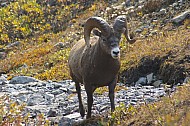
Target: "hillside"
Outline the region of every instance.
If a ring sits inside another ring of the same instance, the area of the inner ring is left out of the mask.
[[[165,12],[165,15],[158,11],[157,13],[150,13],[153,5],[158,8],[162,5],[158,5],[150,2],[144,7],[151,9],[148,14],[143,8],[141,10],[137,9],[123,8],[121,4],[115,2],[114,8],[106,7],[111,5],[105,2],[100,4],[98,2],[85,4],[84,3],[78,4],[72,4],[59,2],[53,6],[47,6],[51,3],[43,3],[31,1],[29,2],[23,3],[16,2],[11,3],[6,7],[1,8],[1,13],[5,13],[1,17],[1,37],[0,44],[1,56],[0,65],[2,66],[0,69],[0,73],[6,73],[11,78],[17,75],[25,75],[32,76],[38,79],[45,80],[55,80],[57,81],[70,78],[68,73],[67,60],[70,48],[78,40],[82,38],[83,28],[81,27],[87,17],[94,15],[101,16],[111,21],[121,10],[121,14],[129,13],[129,17],[132,23],[130,23],[130,28],[136,36],[140,38],[137,43],[133,46],[126,45],[124,42],[125,40],[121,42],[121,47],[123,50],[121,76],[130,79],[129,83],[137,80],[141,76],[153,72],[158,72],[158,70],[151,69],[150,71],[146,71],[130,68],[129,70],[128,67],[134,66],[143,62],[152,62],[151,60],[150,54],[152,50],[156,51],[157,57],[159,61],[164,60],[164,55],[167,55],[178,43],[174,43],[172,38],[168,37],[167,43],[165,44],[164,36],[171,36],[171,34],[177,34],[176,32],[182,32],[175,26],[170,26],[173,24],[168,23],[171,18],[180,13],[187,10],[188,6],[188,1],[178,7],[178,10],[172,7],[167,9],[171,9],[170,13]],[[147,45],[149,50],[136,50],[136,46],[144,46],[144,44],[138,45],[143,42]],[[161,50],[155,50],[151,47],[157,46],[158,41],[159,41],[160,46],[166,45]],[[161,63],[154,66],[154,68],[159,69]],[[143,71],[134,76],[136,70]],[[188,28],[188,20],[185,20],[187,26],[183,26]],[[160,68],[159,72],[165,73]],[[65,3],[66,6],[62,7],[60,6]],[[141,55],[134,51],[140,51]],[[185,75],[179,75],[184,79]],[[180,78],[176,78],[176,82],[180,80]],[[17,7],[18,3],[22,7]],[[102,12],[106,9],[106,13]],[[166,78],[166,82],[170,79]],[[147,36],[152,36],[151,39]],[[86,11],[79,11],[83,9]],[[68,18],[66,21],[64,17]],[[66,26],[70,26],[67,29]],[[68,13],[70,11],[73,13]],[[80,16],[80,18],[76,18]],[[148,61],[141,61],[146,60]]]
[[[112,1],[79,1],[50,0],[46,3],[39,0],[30,0],[28,1],[19,0],[15,1],[1,1],[0,12],[0,75],[6,78],[6,85],[0,84],[0,92],[9,85],[11,80],[15,77],[20,76],[28,76],[45,82],[40,85],[49,84],[48,80],[51,80],[53,84],[58,85],[61,83],[67,84],[67,80],[71,79],[69,74],[68,63],[68,56],[71,48],[79,39],[83,38],[83,25],[86,19],[91,16],[100,16],[110,23],[119,15],[127,15],[128,19],[128,25],[131,36],[137,39],[136,43],[132,45],[126,44],[123,36],[120,44],[122,52],[121,57],[121,67],[119,75],[119,82],[125,86],[118,86],[117,91],[121,91],[127,87],[134,86],[143,78],[148,79],[147,75],[152,75],[152,83],[145,82],[143,86],[153,86],[163,88],[166,94],[163,98],[158,97],[159,101],[147,105],[145,101],[142,106],[128,107],[122,105],[118,107],[116,111],[110,118],[103,116],[105,112],[109,115],[109,111],[103,111],[98,117],[75,124],[78,125],[140,125],[188,125],[190,121],[189,105],[190,99],[188,93],[189,89],[190,65],[190,0],[184,0],[180,1],[174,0],[124,1],[125,0]],[[75,98],[75,91],[67,92],[70,88],[64,87],[70,98]],[[101,95],[108,91],[104,87],[95,92]],[[40,116],[44,125],[50,123],[48,122],[46,116]],[[176,92],[168,92],[164,86],[169,86],[169,89],[177,88]],[[25,105],[20,105],[17,109],[22,111]],[[155,86],[154,82],[160,81],[159,85]],[[8,98],[4,97],[0,99],[6,99],[12,105]],[[13,103],[13,109],[18,106]],[[176,87],[176,85],[183,85],[185,86]],[[3,107],[0,109],[4,112]],[[1,113],[3,115],[6,113]],[[2,120],[1,115],[0,120]]]

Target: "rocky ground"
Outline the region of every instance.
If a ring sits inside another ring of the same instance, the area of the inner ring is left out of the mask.
[[[35,118],[39,113],[44,113],[47,118],[51,120],[52,125],[55,124],[59,124],[59,126],[67,126],[71,125],[76,122],[83,120],[79,113],[78,100],[75,88],[75,84],[70,80],[65,80],[61,82],[44,81],[36,80],[35,78],[24,76],[18,76],[11,79],[10,81],[6,79],[6,75],[2,75],[0,78],[0,96],[4,95],[8,95],[11,99],[19,104],[26,103],[26,109],[23,114],[30,113],[30,118]],[[131,86],[129,87],[121,83],[118,83],[117,86],[121,88],[115,92],[115,101],[116,107],[123,103],[127,106],[132,105],[134,106],[142,104],[149,103],[159,100],[159,98],[175,91],[176,86],[172,87],[172,88],[168,85],[164,85],[161,80],[154,80],[153,74],[151,74],[146,77],[141,77],[136,83],[135,81],[135,86]],[[105,117],[108,116],[108,112],[110,111],[110,102],[108,96],[108,92],[102,92],[102,94],[94,92],[94,102],[92,111],[93,115],[101,115]],[[85,106],[87,106],[87,98],[83,85],[82,87],[82,95]],[[186,78],[182,84],[176,84],[179,86],[185,84],[189,78]]]

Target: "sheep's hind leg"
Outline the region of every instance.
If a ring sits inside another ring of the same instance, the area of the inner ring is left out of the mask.
[[[81,88],[79,82],[75,82],[77,94],[78,94],[79,106],[79,107],[80,114],[83,118],[85,114],[85,110],[82,102],[81,93]]]
[[[111,84],[110,82],[109,89],[109,97],[111,104],[111,112],[114,112],[115,108],[114,97],[114,92],[117,81],[117,78],[115,78],[112,82]]]

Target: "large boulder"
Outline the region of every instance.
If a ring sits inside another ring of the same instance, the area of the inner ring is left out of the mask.
[[[175,17],[171,20],[172,22],[173,23],[178,25],[182,23],[185,19],[190,19],[190,9],[186,11]]]
[[[37,82],[38,80],[32,77],[24,76],[17,76],[13,78],[12,78],[9,83],[12,84],[25,84],[31,82]]]

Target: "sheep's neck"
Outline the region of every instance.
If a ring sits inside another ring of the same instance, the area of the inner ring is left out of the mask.
[[[99,41],[95,44],[95,48],[93,53],[94,53],[92,56],[92,61],[93,65],[96,64],[96,68],[97,67],[101,69],[102,67],[103,71],[105,69],[109,69],[113,68],[115,70],[114,66],[121,66],[117,64],[120,64],[119,60],[115,59],[112,58],[110,54],[107,54],[105,50],[101,47],[101,43]]]
[[[101,48],[99,41],[93,45],[89,52],[88,53],[90,59],[90,63],[86,64],[86,68],[90,71],[85,72],[86,75],[84,76],[88,77],[86,81],[87,82],[94,84],[95,87],[105,86],[110,84],[111,80],[112,82],[116,75],[117,76],[120,66],[120,61],[112,58],[111,55],[106,53],[107,52],[102,49],[104,48]]]
[[[90,83],[97,87],[109,85],[117,75],[120,67],[120,63],[119,59],[113,59],[110,54],[107,54],[106,51],[101,48],[101,44],[100,41],[92,43],[92,44],[91,48],[90,48],[85,51],[84,52],[84,56],[83,54],[81,66],[83,71],[81,72],[83,76],[83,81],[84,79],[85,83]]]

